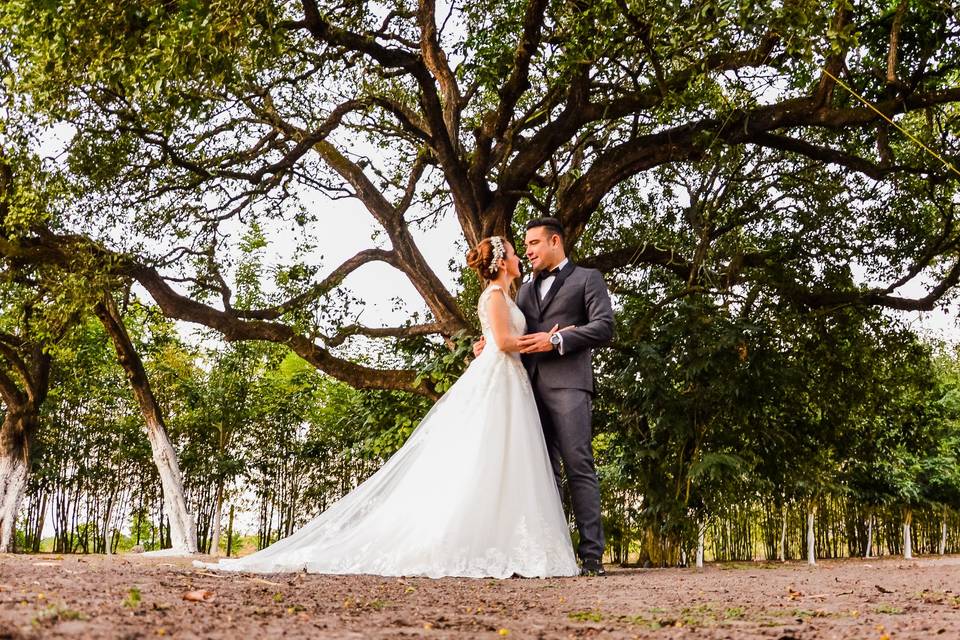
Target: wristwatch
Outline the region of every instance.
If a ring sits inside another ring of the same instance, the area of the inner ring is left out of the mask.
[[[558,349],[561,343],[561,338],[559,333],[554,333],[550,336],[549,340],[554,350]]]

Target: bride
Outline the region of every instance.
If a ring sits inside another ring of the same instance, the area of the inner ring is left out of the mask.
[[[478,300],[478,316],[488,346],[427,414],[406,442],[375,474],[292,535],[250,556],[197,565],[220,570],[268,573],[305,571],[313,573],[438,577],[447,576],[507,578],[515,574],[528,577],[574,576],[578,570],[528,376],[519,358],[517,340],[526,330],[524,316],[508,294],[510,283],[520,275],[520,261],[511,244],[501,237],[490,237],[466,254],[468,265],[476,270],[486,286]]]

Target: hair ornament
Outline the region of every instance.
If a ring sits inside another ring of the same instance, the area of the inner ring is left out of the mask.
[[[505,258],[506,253],[504,244],[502,238],[498,236],[492,236],[490,239],[492,250],[491,262],[488,270],[490,274],[494,274],[497,272],[498,268],[497,264],[499,260]]]

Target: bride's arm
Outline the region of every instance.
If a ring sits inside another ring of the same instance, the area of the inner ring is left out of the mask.
[[[516,352],[520,350],[517,340],[519,336],[513,334],[511,329],[510,314],[505,292],[498,288],[490,292],[487,302],[487,310],[491,328],[497,347],[503,352]]]

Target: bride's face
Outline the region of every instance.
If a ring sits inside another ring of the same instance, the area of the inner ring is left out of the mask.
[[[505,243],[505,256],[502,260],[502,268],[506,270],[507,274],[513,279],[520,277],[521,273],[521,262],[514,249],[511,243]]]

